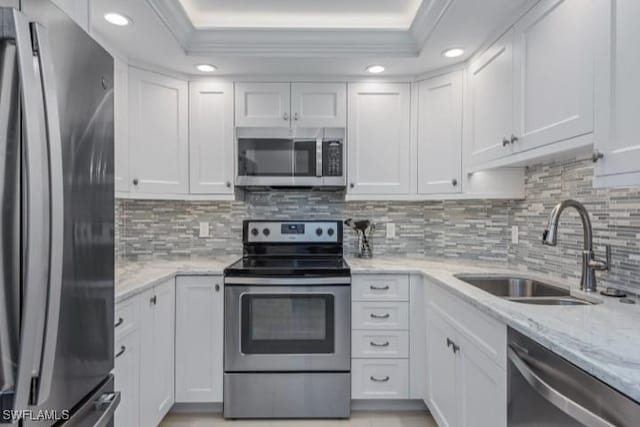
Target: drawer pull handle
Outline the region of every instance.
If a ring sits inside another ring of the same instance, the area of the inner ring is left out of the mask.
[[[115,356],[115,358],[118,358],[123,355],[126,351],[126,346],[121,346],[120,350]]]
[[[391,314],[387,313],[380,315],[373,313],[371,313],[370,317],[374,319],[387,319],[391,316],[389,315]]]
[[[115,324],[115,328],[119,327],[120,326],[124,323],[124,319],[121,317],[120,316],[118,320]]]
[[[370,288],[371,290],[380,291],[385,291],[390,289],[390,287],[389,285],[381,286],[371,285]]]
[[[383,343],[377,343],[373,341],[371,341],[370,344],[371,346],[376,347],[387,347],[391,344],[389,343],[391,342],[387,341]]]
[[[460,349],[459,345],[457,345],[454,341],[449,338],[446,339],[447,347],[452,347],[454,354],[457,353]]]
[[[376,382],[387,382],[391,379],[389,378],[391,377],[387,376],[381,378],[373,376],[370,376],[370,380]]]

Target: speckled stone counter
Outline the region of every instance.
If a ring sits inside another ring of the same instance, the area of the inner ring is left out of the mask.
[[[412,258],[376,258],[368,260],[348,258],[353,274],[376,273],[410,273],[423,275],[425,279],[444,287],[491,316],[537,341],[613,387],[640,402],[640,304],[630,305],[622,304],[616,299],[611,299],[600,296],[586,296],[575,289],[576,283],[570,284],[528,273],[522,270],[505,269],[498,264],[451,260],[435,260]],[[539,306],[511,302],[492,295],[459,280],[454,275],[461,273],[493,274],[508,273],[541,279],[559,286],[569,288],[576,296],[594,299],[603,303],[589,306]],[[176,275],[194,275],[221,274],[226,266],[233,262],[235,258],[172,260],[129,263],[116,270],[116,302],[125,299]]]

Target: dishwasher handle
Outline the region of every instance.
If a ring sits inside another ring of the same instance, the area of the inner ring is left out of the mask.
[[[616,427],[616,426],[561,393],[550,385],[540,376],[531,369],[530,364],[523,359],[519,350],[510,344],[507,351],[509,359],[527,382],[539,395],[563,412],[588,427]]]

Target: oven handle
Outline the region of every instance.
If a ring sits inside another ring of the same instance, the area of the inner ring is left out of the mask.
[[[571,417],[589,427],[615,427],[615,425],[607,421],[564,395],[550,385],[530,368],[528,363],[520,356],[518,350],[512,346],[508,346],[508,357],[515,367],[527,382],[540,396]]]
[[[304,286],[317,285],[349,285],[351,282],[351,278],[348,276],[344,277],[326,277],[304,278],[268,278],[246,277],[225,277],[224,281],[225,285],[258,285],[281,286],[304,285]]]

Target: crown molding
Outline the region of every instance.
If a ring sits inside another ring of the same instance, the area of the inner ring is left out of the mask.
[[[352,56],[417,57],[425,44],[454,0],[424,0],[419,9],[410,28],[406,30],[370,29],[306,29],[302,28],[280,29],[247,28],[217,29],[197,29],[178,0],[146,0],[187,54],[204,56],[220,54],[240,56],[245,55],[298,57],[321,56]]]

